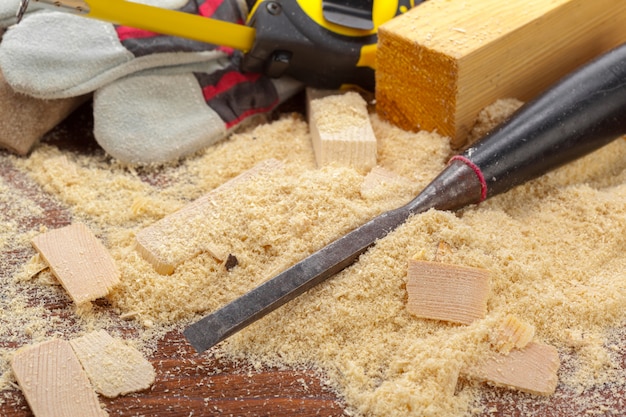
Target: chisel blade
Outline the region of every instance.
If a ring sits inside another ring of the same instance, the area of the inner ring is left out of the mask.
[[[379,239],[382,238],[404,221],[410,214],[406,208],[384,213],[318,251],[218,310],[196,322],[185,329],[184,335],[197,352],[203,352],[262,317],[347,267]]]

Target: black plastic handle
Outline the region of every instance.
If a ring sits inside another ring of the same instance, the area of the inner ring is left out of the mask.
[[[537,98],[523,106],[507,121],[461,154],[478,167],[482,173],[487,189],[486,198],[501,193],[593,151],[605,145],[626,132],[626,43],[608,52],[570,74]]]
[[[376,46],[377,41],[377,27],[370,30],[357,29],[349,26],[358,25],[358,9],[365,9],[374,7],[358,0],[347,2],[342,10],[334,6],[341,2],[327,2],[334,16],[334,22],[327,20],[328,8],[321,19],[309,16],[299,2],[291,0],[260,1],[247,23],[256,29],[256,37],[253,47],[244,55],[241,66],[244,71],[260,72],[272,77],[289,76],[311,87],[325,89],[337,89],[345,85],[356,85],[373,92],[375,85],[375,73],[373,68],[359,64],[364,47]],[[383,6],[396,15],[422,2],[422,0],[386,2],[379,0]],[[344,14],[343,32],[334,31],[340,13]]]

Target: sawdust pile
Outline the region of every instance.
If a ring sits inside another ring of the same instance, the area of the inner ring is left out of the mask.
[[[615,335],[624,324],[626,297],[626,141],[619,140],[596,153],[501,196],[456,214],[432,211],[415,216],[362,256],[359,262],[231,338],[221,348],[227,356],[246,359],[258,365],[318,366],[354,414],[373,416],[469,415],[484,387],[463,380],[456,388],[450,385],[451,377],[485,347],[496,323],[510,313],[536,326],[536,339],[556,346],[566,363],[559,380],[569,388],[579,391],[621,379],[618,358],[624,349]],[[73,220],[86,222],[111,251],[122,273],[122,284],[108,299],[112,312],[137,319],[130,323],[147,341],[158,336],[160,328],[185,325],[202,313],[215,309],[379,213],[406,203],[442,169],[451,153],[447,139],[431,133],[407,133],[382,122],[374,114],[372,121],[379,143],[378,164],[408,180],[385,184],[376,192],[361,193],[363,175],[351,169],[338,167],[316,168],[306,124],[299,116],[285,116],[280,120],[240,134],[176,166],[136,172],[99,157],[64,154],[52,146],[40,146],[29,158],[12,158],[14,169],[34,180],[63,205],[70,206]],[[185,260],[170,276],[159,275],[134,249],[134,236],[138,231],[262,161],[272,158],[285,162],[281,171],[238,187],[236,196],[216,207],[225,222],[216,243],[235,254],[240,264],[229,272],[207,253]],[[446,261],[491,270],[493,279],[487,318],[466,327],[418,319],[405,312],[407,260],[417,253],[433,254],[441,241],[452,249]],[[11,325],[44,316],[19,291],[54,286],[41,275],[28,281],[17,271],[11,282],[2,288],[0,312]],[[26,246],[37,227],[21,228],[19,215],[0,234],[0,246]],[[96,327],[107,315],[101,312],[87,325],[85,316],[72,319],[72,331],[80,333],[84,327]],[[20,335],[35,340],[50,336],[42,330]],[[18,337],[2,325],[1,337]],[[62,323],[39,323],[48,326],[70,326]],[[11,349],[0,346],[6,359]],[[0,372],[6,371],[6,360],[0,363]]]

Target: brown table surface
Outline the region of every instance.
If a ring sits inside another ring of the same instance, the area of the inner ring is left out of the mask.
[[[100,398],[110,416],[277,416],[336,416],[347,415],[340,399],[336,394],[326,389],[313,371],[267,369],[259,371],[204,355],[197,355],[178,332],[172,332],[159,342],[154,354],[149,358],[158,374],[151,390],[112,399]],[[481,401],[485,407],[479,415],[500,416],[555,416],[600,415],[605,416],[626,415],[625,379],[609,389],[602,387],[581,393],[565,391],[560,385],[555,395],[544,398],[497,388],[490,389]],[[44,213],[41,218],[29,219],[32,224],[22,225],[27,229],[45,225],[52,229],[69,223],[69,214],[46,198],[42,190],[14,168],[7,158],[8,152],[0,150],[0,177],[11,186],[30,196],[35,201],[44,202]],[[90,107],[87,105],[80,109],[43,140],[71,153],[86,153],[101,152],[91,135]],[[0,416],[13,417],[26,417],[32,415],[22,394],[17,388],[0,393]],[[0,255],[9,260],[10,268],[0,270],[0,285],[10,279],[15,270],[33,255],[25,250],[9,250]],[[73,310],[66,299],[45,300],[51,315],[71,315]],[[621,366],[626,377],[626,339],[623,337],[615,343],[620,347]],[[582,395],[591,399],[586,405],[574,400]],[[0,339],[0,347],[16,347]],[[622,405],[620,414],[615,414],[616,404]]]

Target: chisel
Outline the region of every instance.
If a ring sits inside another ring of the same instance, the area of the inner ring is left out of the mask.
[[[626,44],[612,50],[568,75],[537,98],[523,106],[505,122],[461,153],[451,159],[447,166],[416,198],[404,206],[384,213],[318,251],[261,285],[191,325],[184,331],[184,335],[199,353],[208,349],[350,265],[365,251],[413,215],[432,209],[445,210],[457,210],[499,194],[602,147],[626,132]]]

